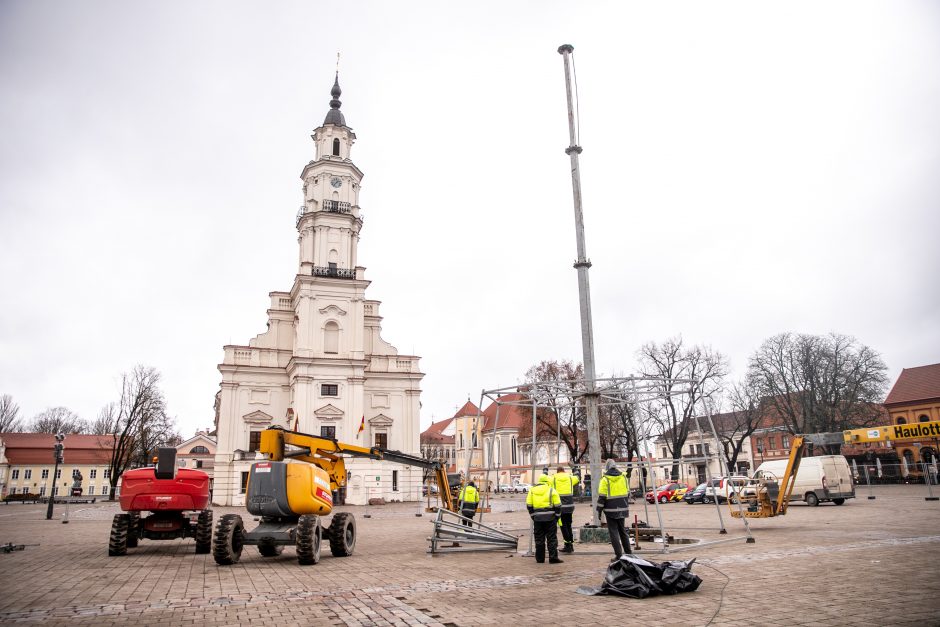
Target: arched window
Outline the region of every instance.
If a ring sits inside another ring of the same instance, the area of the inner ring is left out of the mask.
[[[337,137],[333,139],[332,152],[333,156],[340,156],[340,141]]]
[[[897,420],[897,424],[906,424],[906,419],[902,417],[898,417]]]
[[[209,451],[207,447],[203,446],[199,445],[201,446],[196,446],[191,449],[190,452],[192,454],[209,454],[210,451]]]
[[[477,441],[477,433],[473,431],[472,438],[472,447],[475,448],[478,446]]]
[[[921,450],[921,458],[924,463],[930,464],[934,461],[935,457],[935,450],[931,447],[923,447]]]
[[[913,453],[909,448],[903,452],[903,457],[908,466],[912,468],[915,463],[915,459]]]
[[[930,418],[926,415],[920,415],[918,419],[920,423],[921,422],[929,422]]]
[[[324,329],[324,352],[334,354],[338,353],[339,343],[339,325],[333,321],[326,322]]]

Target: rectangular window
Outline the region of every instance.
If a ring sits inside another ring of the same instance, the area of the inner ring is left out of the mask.
[[[103,478],[106,479],[110,479],[111,470],[110,468],[106,468],[103,472]]]
[[[386,449],[388,448],[388,433],[375,433],[375,442],[374,446],[379,448]]]
[[[668,452],[667,448],[664,447],[662,450],[662,458],[664,459],[668,457]]]
[[[261,435],[261,431],[254,431],[254,430],[250,432],[249,439],[249,445],[248,450],[251,452],[256,452],[260,449]]]
[[[15,480],[19,479],[20,470],[18,469],[13,469],[11,475],[11,480]]]
[[[240,493],[245,495],[247,488],[249,476],[249,472],[241,472],[241,480]]]
[[[783,436],[782,439],[782,447],[786,449],[790,448],[790,441],[789,436]]]
[[[56,472],[55,479],[61,479],[62,473],[62,469],[60,468],[55,470],[57,471]]]
[[[53,496],[58,496],[59,494],[59,488],[58,486],[54,486],[53,491]]]
[[[199,469],[203,468],[203,461],[201,460],[195,460],[195,466],[198,470]]]
[[[517,462],[517,441],[514,436],[511,441],[511,464],[516,466]]]
[[[709,445],[710,444],[706,443],[704,445],[704,453],[706,456],[710,454]]]
[[[10,495],[14,495],[17,494],[17,489],[16,487],[12,487],[11,489],[10,487]]]
[[[28,480],[32,478],[32,469],[25,469],[24,472],[24,479]]]
[[[321,396],[330,396],[334,397],[338,396],[338,384],[321,384]]]
[[[40,489],[39,495],[41,496],[45,496],[46,492],[46,486],[41,486]]]
[[[87,490],[86,494],[90,496],[93,496],[95,491],[95,487],[94,485],[90,485]]]
[[[392,490],[394,491],[398,491],[398,479],[399,471],[397,470],[393,470],[392,473]]]
[[[320,434],[322,438],[336,439],[336,427],[333,425],[322,425],[320,429]]]
[[[767,449],[771,450],[775,448],[775,443],[774,438],[775,437],[771,436],[767,438]]]
[[[48,479],[49,475],[49,469],[43,469],[41,473],[41,479]]]
[[[89,478],[92,479],[96,479],[97,475],[97,469],[91,469],[89,473]]]

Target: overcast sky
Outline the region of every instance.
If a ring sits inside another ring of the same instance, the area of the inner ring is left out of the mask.
[[[574,44],[580,100],[581,164],[598,370],[603,374],[635,372],[638,346],[681,334],[688,344],[707,344],[727,355],[737,377],[761,341],[782,331],[849,334],[883,354],[892,383],[902,368],[940,362],[940,6],[935,2],[635,3],[619,2],[57,2],[0,0],[0,394],[11,394],[27,418],[50,406],[64,405],[89,419],[117,395],[117,377],[140,362],[160,370],[169,406],[185,436],[211,424],[223,344],[245,344],[265,328],[268,291],[290,289],[297,265],[295,214],[302,201],[300,170],[315,154],[309,132],[323,122],[339,50],[343,113],[359,138],[351,157],[365,173],[360,201],[365,218],[358,257],[372,283],[366,295],[382,302],[384,338],[404,353],[422,356],[422,427],[453,414],[468,398],[479,404],[481,390],[513,385],[540,359],[581,359],[563,64],[558,45]]]

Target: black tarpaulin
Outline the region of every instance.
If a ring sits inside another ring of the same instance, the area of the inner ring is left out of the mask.
[[[691,568],[695,560],[683,561],[652,562],[632,555],[624,555],[609,565],[603,584],[598,588],[583,586],[576,591],[586,595],[615,595],[633,598],[644,598],[661,594],[669,595],[696,590],[702,582],[701,578],[691,573]]]

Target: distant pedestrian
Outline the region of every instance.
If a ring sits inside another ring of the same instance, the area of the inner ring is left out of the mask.
[[[625,476],[619,471],[614,460],[610,459],[606,461],[605,472],[598,486],[597,512],[605,514],[611,542],[615,554],[618,559],[625,553],[632,553],[630,543],[625,528],[625,520],[629,514],[629,492]]]
[[[547,475],[541,475],[538,485],[534,486],[529,490],[526,501],[527,509],[534,523],[535,555],[537,563],[544,563],[547,543],[550,564],[564,562],[558,557],[557,536],[557,524],[561,516],[561,500],[558,493],[551,485],[551,478]]]
[[[479,501],[479,493],[475,486],[474,482],[470,480],[465,487],[461,489],[459,496],[459,501],[461,504],[461,515],[468,520],[462,521],[462,524],[472,528],[472,520],[475,515]]]
[[[559,466],[556,473],[553,477],[553,486],[558,493],[561,501],[561,528],[564,545],[561,552],[568,553],[574,553],[572,524],[573,514],[575,509],[574,498],[574,489],[579,481],[577,477],[570,474],[566,473],[563,466]]]

